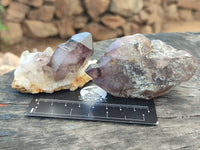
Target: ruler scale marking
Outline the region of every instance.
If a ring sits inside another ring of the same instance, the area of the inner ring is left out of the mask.
[[[148,106],[132,105],[126,105],[102,103],[95,103],[95,105],[90,105],[89,106],[90,102],[76,101],[72,100],[66,101],[67,100],[50,99],[46,99],[40,98],[42,99],[37,100],[34,108],[31,108],[30,114],[35,114],[38,116],[45,116],[54,117],[58,116],[58,118],[62,117],[65,118],[69,118],[71,117],[75,119],[77,118],[78,119],[85,118],[87,121],[87,117],[90,121],[93,117],[94,120],[99,119],[105,120],[103,119],[114,121],[112,120],[125,121],[135,121],[144,122],[145,120],[145,114],[142,114],[141,118],[137,117],[137,118],[132,117],[132,118],[126,115],[119,117],[115,116],[117,110],[124,113],[126,110],[128,111],[132,110],[134,114],[136,111],[136,109],[144,110],[148,113],[150,113],[149,108]],[[80,109],[80,108],[85,105],[89,105],[87,106],[90,107],[91,111],[93,111],[99,107],[104,107],[105,112],[105,116],[101,115],[90,115],[93,113],[89,112],[85,115],[83,114],[73,114],[73,108],[71,108],[76,106],[76,108]],[[39,107],[41,103],[45,103],[50,107],[52,107],[51,112],[52,113],[47,112],[39,111]],[[67,110],[66,113],[61,113],[55,112],[53,106],[56,106],[56,104],[64,105],[63,106]],[[111,112],[112,113],[109,113],[109,109]],[[71,103],[71,106],[70,108],[69,106],[70,106]],[[53,116],[50,115],[52,114]],[[109,117],[112,116],[114,117]]]
[[[114,97],[108,94],[103,100],[102,96],[98,101],[98,98],[90,99],[92,98],[80,99],[80,90],[73,92],[62,91],[51,95],[51,97],[47,94],[37,94],[32,101],[29,106],[26,116],[31,116],[48,117],[59,118],[76,119],[89,120],[106,121],[124,123],[132,123],[145,124],[158,125],[157,118],[155,107],[153,100],[148,101],[146,100],[131,99],[121,98]]]

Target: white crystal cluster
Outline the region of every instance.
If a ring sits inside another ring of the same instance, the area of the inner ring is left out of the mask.
[[[85,73],[85,69],[87,68],[91,61],[89,60],[93,53],[93,48],[92,35],[88,32],[83,32],[78,34],[73,35],[68,41],[59,45],[54,52],[49,46],[44,52],[35,52],[31,53],[28,51],[24,51],[21,56],[20,61],[20,65],[16,70],[14,74],[14,79],[12,84],[12,88],[16,89],[24,93],[41,93],[39,92],[51,93],[64,89],[68,89],[73,91],[80,87],[85,86],[83,85],[92,79]]]
[[[66,77],[65,79],[59,81],[55,81],[52,72],[47,70],[46,66],[49,62],[52,55],[54,51],[49,47],[43,52],[35,52],[31,53],[27,50],[22,53],[20,60],[20,64],[16,70],[15,71],[14,75],[13,88],[17,89],[22,92],[29,93],[37,93],[41,92],[52,93],[59,90],[63,89],[67,89],[74,90],[75,86],[74,88],[72,84],[73,80],[77,77],[70,78]],[[80,69],[77,73],[79,77],[82,77],[87,80],[87,82],[91,79],[90,77],[86,75],[84,71],[87,67],[92,61],[89,61],[84,67]]]

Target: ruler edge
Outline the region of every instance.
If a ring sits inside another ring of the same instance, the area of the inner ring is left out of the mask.
[[[27,117],[39,117],[44,118],[65,119],[71,120],[88,121],[94,121],[105,122],[126,124],[130,124],[151,125],[157,126],[159,124],[158,119],[158,118],[154,101],[153,102],[150,106],[155,108],[154,110],[155,110],[154,112],[156,116],[156,122],[152,123],[148,123],[140,121],[131,122],[125,121],[127,122],[123,121],[118,121],[120,120],[115,121],[114,118],[111,122],[111,120],[106,120],[108,119],[103,120],[95,118],[89,119],[83,118],[85,119],[81,118],[77,118],[63,117],[58,116],[49,114],[52,116],[38,115],[37,114],[31,115],[34,113],[30,113],[31,108],[32,108],[34,107],[30,107],[34,104],[35,104],[37,103],[33,100],[40,99],[36,97],[38,96],[34,96],[29,104],[29,105],[27,109],[27,110],[24,115]],[[69,101],[67,100],[59,100],[62,101]],[[77,101],[75,100],[68,100],[71,101]],[[81,100],[76,100],[79,101],[81,102]],[[52,99],[52,100],[54,100],[56,99]],[[47,99],[50,100],[51,100],[51,99]]]
[[[147,123],[140,121],[142,122],[138,121],[133,122],[129,121],[122,121],[116,120],[118,121],[112,120],[113,121],[109,120],[105,119],[106,120],[94,118],[89,119],[88,117],[88,119],[84,118],[77,118],[63,117],[52,115],[53,116],[38,115],[37,114],[31,115],[31,113],[26,112],[25,115],[25,117],[38,118],[38,117],[43,118],[48,118],[61,119],[72,120],[77,121],[75,120],[80,121],[91,121],[92,123],[92,121],[96,122],[94,121],[103,122],[115,123],[126,124],[132,124],[145,125],[152,126],[150,125],[157,126],[159,124],[158,119],[156,116],[157,120],[155,123]]]

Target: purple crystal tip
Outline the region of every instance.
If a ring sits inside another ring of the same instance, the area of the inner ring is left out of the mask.
[[[52,56],[50,61],[48,65],[53,71],[54,79],[56,81],[64,79],[66,77],[68,77],[70,79],[72,79],[76,77],[79,70],[81,68],[84,66],[92,55],[93,53],[93,44],[92,37],[91,33],[87,32],[83,32],[72,36],[68,41],[59,45]]]
[[[88,48],[91,49],[93,49],[92,37],[91,33],[87,32],[83,32],[78,34],[73,35],[70,39],[71,40],[78,42],[82,44]]]
[[[185,51],[176,49],[169,45],[159,40],[150,40],[141,34],[137,34],[133,35],[120,38],[113,42],[108,48],[103,57],[100,58],[95,66],[93,64],[86,69],[86,73],[93,78],[93,82],[112,95],[120,97],[126,97],[147,99],[151,99],[155,97],[161,96],[167,93],[175,86],[181,83],[190,79],[194,74],[198,66],[197,60],[191,55]]]

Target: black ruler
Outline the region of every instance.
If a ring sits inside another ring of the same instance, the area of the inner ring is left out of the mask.
[[[45,117],[62,118],[75,119],[104,121],[124,123],[134,123],[141,124],[156,125],[158,124],[156,112],[154,102],[153,100],[131,99],[127,98],[121,98],[112,96],[97,86],[90,83],[83,88],[75,91],[71,92],[67,90],[60,91],[53,94],[41,94],[35,95],[29,106],[27,113],[26,111],[26,116],[34,116]]]

